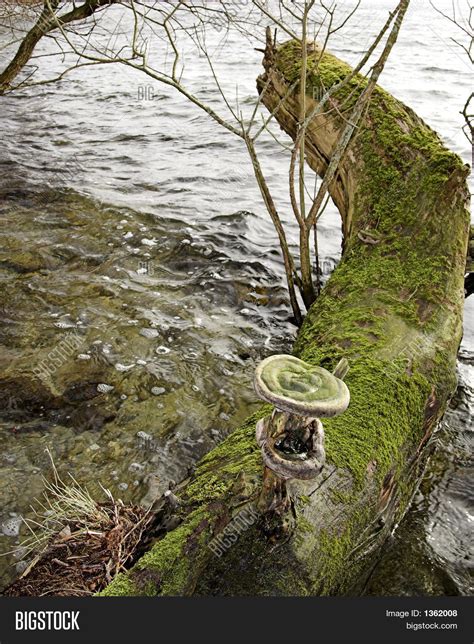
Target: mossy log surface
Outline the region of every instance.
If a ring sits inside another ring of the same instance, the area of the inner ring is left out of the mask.
[[[285,533],[258,519],[236,538],[235,517],[255,504],[261,487],[262,461],[254,436],[256,421],[271,411],[267,405],[198,463],[194,476],[180,488],[181,506],[167,511],[173,525],[128,572],[115,578],[102,595],[325,595],[361,593],[379,550],[406,510],[415,490],[429,450],[425,448],[456,386],[456,356],[462,333],[463,281],[469,233],[467,167],[412,110],[378,87],[363,122],[352,142],[330,191],[341,214],[344,237],[344,256],[307,316],[294,347],[295,356],[331,370],[344,355],[351,362],[346,381],[351,393],[351,404],[343,415],[325,421],[327,464],[317,480],[292,486],[297,499],[290,529]],[[366,80],[358,76],[333,96],[332,111],[316,118],[309,128],[306,143],[308,163],[323,176],[337,136]],[[266,107],[272,111],[300,74],[301,46],[291,41],[265,54],[265,74],[257,80]],[[348,75],[351,68],[327,52],[315,68],[316,53],[312,53],[307,93],[308,110],[315,104],[313,98]],[[279,109],[275,117],[286,132],[295,138],[299,110],[297,90]],[[219,557],[207,545],[217,535],[227,539],[228,549]]]

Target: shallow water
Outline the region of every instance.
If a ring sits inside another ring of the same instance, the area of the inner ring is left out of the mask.
[[[182,480],[197,459],[214,446],[256,406],[250,378],[260,356],[289,349],[295,327],[289,322],[286,295],[277,276],[262,263],[257,249],[238,240],[245,234],[248,212],[223,215],[210,223],[219,228],[219,236],[201,227],[118,208],[98,206],[76,193],[60,194],[54,204],[38,208],[33,194],[19,198],[17,189],[14,197],[3,201],[2,255],[2,388],[3,416],[0,428],[2,451],[0,458],[2,525],[26,511],[43,487],[41,474],[48,469],[47,446],[61,471],[70,471],[78,481],[96,489],[98,481],[125,500],[136,500],[165,491],[170,480]],[[3,549],[10,547],[13,535],[5,534],[1,541]],[[130,245],[122,240],[131,233]]]
[[[125,500],[148,500],[165,489],[170,481],[182,479],[197,460],[233,429],[257,404],[250,384],[255,363],[268,354],[289,351],[295,330],[290,321],[275,233],[264,211],[243,146],[180,97],[128,69],[110,66],[68,76],[59,84],[2,99],[3,148],[0,157],[1,216],[0,273],[2,293],[0,371],[3,378],[0,469],[0,552],[7,552],[18,542],[19,514],[28,514],[30,504],[43,490],[42,474],[48,472],[48,447],[62,473],[71,472],[77,480],[99,494],[99,482]],[[474,331],[471,301],[459,366],[460,386],[454,405],[436,439],[439,445],[416,499],[374,573],[366,592],[374,594],[468,593],[472,487],[470,445],[472,440]],[[449,40],[449,27],[422,2],[414,2],[381,84],[416,110],[468,162],[470,157],[459,112],[470,89],[470,77]],[[217,71],[238,85],[241,104],[250,106],[262,57],[241,38],[228,42]],[[331,49],[352,63],[371,37],[366,25],[375,33],[392,2],[363,2],[357,17],[334,41]],[[285,221],[289,222],[285,156],[268,136],[260,145],[264,168]],[[330,206],[319,226],[320,244],[326,275],[339,258],[341,238],[338,214]],[[204,61],[194,61],[191,88],[212,100],[217,99]],[[0,584],[6,584],[25,565],[11,557],[0,560]]]

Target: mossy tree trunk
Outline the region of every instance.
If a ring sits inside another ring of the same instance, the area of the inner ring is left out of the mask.
[[[331,194],[341,213],[344,242],[343,258],[306,318],[294,348],[296,356],[332,370],[342,356],[348,358],[351,368],[345,380],[351,392],[351,403],[345,414],[325,421],[327,464],[317,481],[292,485],[296,501],[293,514],[283,526],[279,518],[241,522],[242,513],[256,506],[262,483],[262,461],[254,437],[256,421],[272,411],[266,406],[201,461],[191,479],[180,488],[181,506],[161,511],[176,526],[159,539],[129,572],[115,579],[103,595],[130,594],[223,594],[304,595],[360,593],[373,564],[375,555],[406,510],[415,491],[428,453],[426,446],[454,390],[456,356],[462,333],[463,281],[469,230],[466,177],[468,169],[415,113],[378,87],[364,120],[341,163],[340,170],[331,187]],[[334,96],[333,111],[317,117],[308,128],[305,148],[308,164],[322,176],[344,121],[344,111],[350,109],[366,81],[358,76]],[[266,56],[264,77],[259,78],[259,91],[270,81],[262,101],[272,111],[299,75],[302,48],[292,41]],[[308,112],[314,104],[313,98],[348,74],[350,68],[327,52],[307,80]],[[292,138],[296,136],[300,106],[298,94],[286,100],[277,113],[278,122]],[[310,54],[308,64],[314,66],[314,54]]]

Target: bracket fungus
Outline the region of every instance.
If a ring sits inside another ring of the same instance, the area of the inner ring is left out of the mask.
[[[254,385],[257,395],[262,399],[273,404],[275,408],[272,414],[260,420],[256,426],[256,438],[261,450],[265,467],[262,493],[259,505],[267,511],[287,502],[286,481],[290,479],[312,480],[321,472],[325,461],[324,438],[323,426],[320,418],[335,416],[345,411],[350,401],[350,393],[343,379],[348,370],[347,360],[342,359],[332,373],[321,367],[311,365],[291,355],[274,355],[261,362],[255,372]]]

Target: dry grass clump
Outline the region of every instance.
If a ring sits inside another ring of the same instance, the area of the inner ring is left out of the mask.
[[[31,534],[17,547],[23,556],[34,556],[26,570],[3,594],[11,596],[88,596],[104,588],[116,574],[130,566],[136,557],[137,549],[141,544],[144,533],[153,519],[153,515],[140,506],[126,505],[120,500],[114,500],[111,493],[103,488],[107,501],[100,503],[96,502],[85,488],[81,487],[71,475],[69,483],[61,480],[53,463],[54,482],[45,481],[44,499],[37,502],[34,519],[23,519]]]

